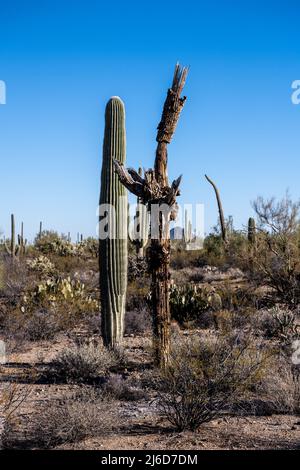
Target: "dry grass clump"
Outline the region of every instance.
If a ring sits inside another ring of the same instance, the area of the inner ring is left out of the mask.
[[[6,437],[12,428],[17,426],[17,416],[19,411],[28,398],[30,394],[30,389],[28,386],[19,384],[14,382],[2,382],[0,385],[0,450],[5,447]],[[1,366],[0,368],[0,374],[1,372]]]
[[[147,393],[139,388],[131,386],[120,374],[112,374],[107,380],[104,385],[102,389],[104,394],[109,397],[119,400],[132,401],[136,401],[147,398]]]
[[[147,307],[144,307],[139,310],[127,311],[125,315],[125,334],[141,334],[150,333],[152,326],[152,320],[150,312]]]
[[[122,360],[122,358],[118,352],[111,351],[104,347],[102,343],[87,342],[89,343],[77,344],[70,348],[64,350],[57,355],[53,362],[52,371],[56,377],[63,379],[69,382],[89,382],[94,381],[108,372],[110,368],[119,364]]]
[[[262,380],[258,391],[261,397],[265,397],[268,402],[272,413],[283,414],[300,414],[300,370],[299,366],[291,364],[290,359],[283,354],[279,354],[274,357]]]
[[[116,428],[116,423],[120,422],[116,405],[116,402],[109,400],[90,387],[84,387],[70,396],[66,394],[59,399],[50,400],[37,410],[30,416],[27,424],[26,435],[20,436],[16,428],[12,426],[7,428],[4,433],[2,446],[5,448],[52,448],[64,444],[77,442],[86,438],[104,435]]]

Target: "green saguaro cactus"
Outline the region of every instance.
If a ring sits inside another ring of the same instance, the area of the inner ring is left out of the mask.
[[[251,217],[250,217],[248,221],[248,240],[251,245],[254,245],[256,241],[256,226],[255,219]]]
[[[186,209],[185,211],[184,224],[183,238],[184,240],[185,248],[187,248],[188,244],[191,242],[192,238],[192,224],[188,217],[188,213]]]
[[[17,236],[19,237],[18,238],[19,252],[21,255],[25,255],[27,246],[27,239],[24,239],[24,224],[22,221],[21,226],[21,234]]]
[[[108,347],[114,347],[121,343],[123,335],[127,281],[127,264],[128,260],[127,245],[127,190],[120,182],[114,170],[114,159],[125,163],[126,155],[125,110],[122,100],[118,97],[112,97],[107,104],[105,114],[105,129],[103,147],[103,156],[101,176],[100,209],[100,229],[99,234],[100,244],[99,248],[100,270],[101,320],[102,333],[104,344]],[[107,215],[111,218],[108,227],[109,231],[105,234],[101,234],[101,224]]]
[[[10,247],[7,246],[7,244],[5,244],[6,249],[11,258],[13,262],[15,258],[18,254],[19,250],[19,246],[17,244],[16,246],[15,229],[15,221],[14,214],[11,214],[11,230]]]

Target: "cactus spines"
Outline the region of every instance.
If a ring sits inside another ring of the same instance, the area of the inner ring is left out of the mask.
[[[9,248],[5,242],[5,246],[8,253],[11,257],[11,258],[13,262],[15,258],[18,254],[19,250],[19,246],[17,244],[16,246],[15,229],[15,221],[14,214],[11,214],[11,233],[10,242],[10,246]]]
[[[135,246],[137,258],[141,259],[144,258],[144,249],[148,243],[149,231],[149,216],[147,208],[141,201],[139,197],[137,197],[136,213],[134,217],[134,229],[132,234],[129,229],[129,238],[132,244]],[[138,173],[142,178],[142,168],[139,167]]]
[[[255,219],[251,217],[250,217],[248,221],[248,240],[251,245],[254,245],[256,241],[256,226]]]
[[[99,254],[100,262],[100,284],[101,306],[101,322],[103,342],[108,347],[114,347],[121,343],[124,330],[124,322],[127,281],[127,265],[128,261],[127,244],[127,190],[119,181],[118,177],[114,170],[114,159],[125,163],[126,155],[125,110],[123,102],[117,97],[112,97],[107,104],[105,112],[105,129],[103,145],[103,156],[101,176],[100,209],[102,205],[107,205],[114,210],[115,219],[114,224],[114,233],[109,233],[104,239],[100,236]]]

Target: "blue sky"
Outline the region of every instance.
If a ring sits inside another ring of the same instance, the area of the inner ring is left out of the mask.
[[[185,91],[188,98],[172,143],[169,147],[169,174],[171,179],[183,174],[181,203],[205,203],[206,232],[217,221],[217,210],[213,191],[204,178],[205,172],[218,183],[226,215],[233,215],[236,227],[243,227],[251,213],[250,201],[258,195],[282,197],[287,187],[294,199],[299,198],[299,153],[300,105],[296,106],[291,103],[291,82],[300,78],[299,26],[300,8],[296,1],[172,1],[47,1],[12,1],[0,1],[0,79],[5,81],[7,88],[7,105],[0,105],[0,147],[1,171],[0,227],[9,235],[10,212],[14,212],[18,223],[24,221],[27,238],[33,238],[42,219],[45,228],[72,233],[73,239],[79,231],[86,236],[95,234],[96,210],[99,194],[105,103],[113,95],[121,96],[126,105],[127,149],[127,165],[151,167],[154,159],[156,130],[167,88],[171,82],[175,61],[191,66]]]

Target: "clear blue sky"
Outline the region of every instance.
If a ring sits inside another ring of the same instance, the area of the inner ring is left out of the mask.
[[[264,196],[282,196],[288,186],[293,197],[298,199],[300,164],[299,155],[300,107],[291,103],[291,82],[300,78],[300,59],[299,36],[300,7],[298,1],[183,1],[75,1],[12,1],[0,2],[0,79],[7,83],[7,105],[0,105],[0,145],[1,169],[0,226],[8,236],[10,213],[14,212],[18,222],[24,220],[26,235],[32,239],[42,219],[45,228],[71,233],[74,239],[78,231],[86,235],[95,235],[96,213],[99,191],[105,102],[113,95],[120,95],[126,104],[127,126],[127,165],[150,167],[154,159],[156,127],[159,121],[166,90],[170,83],[175,61],[191,67],[185,91],[188,98],[169,152],[169,178],[183,174],[181,203],[205,203],[207,231],[217,220],[217,209],[212,189],[204,179],[205,172],[219,184],[226,215],[232,214],[237,228],[245,224],[251,212],[250,201],[260,194]]]

